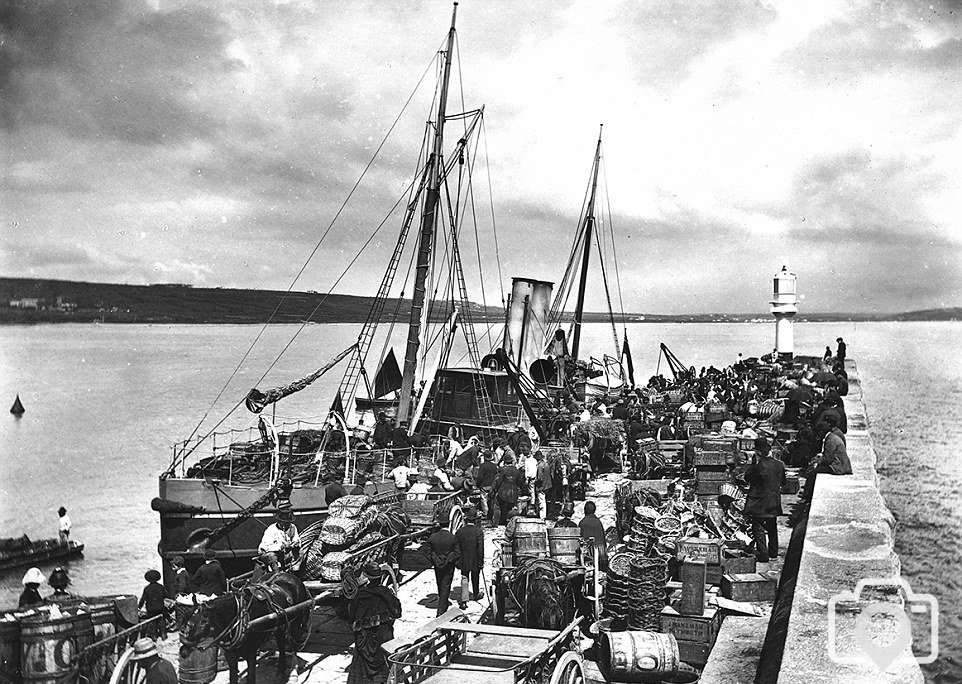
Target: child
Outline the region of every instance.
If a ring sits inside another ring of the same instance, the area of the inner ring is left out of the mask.
[[[161,575],[157,570],[151,569],[146,572],[144,577],[148,584],[144,589],[138,607],[144,610],[146,620],[159,615],[163,618],[156,623],[156,627],[153,630],[153,637],[157,639],[166,639],[167,633],[166,629],[167,613],[165,602],[166,594],[164,588],[160,583]]]

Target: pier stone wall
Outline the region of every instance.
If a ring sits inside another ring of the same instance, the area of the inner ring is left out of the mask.
[[[868,578],[899,578],[901,562],[894,550],[895,521],[879,491],[876,458],[856,366],[848,359],[849,392],[844,401],[848,421],[847,450],[854,470],[851,476],[818,475],[796,585],[778,684],[816,684],[824,682],[842,682],[846,684],[894,682],[923,682],[920,666],[911,658],[910,646],[896,641],[892,620],[873,623],[878,631],[873,638],[874,643],[897,643],[881,651],[881,657],[898,655],[883,671],[876,663],[863,657],[851,664],[841,664],[830,658],[829,609],[831,598],[842,592],[852,592],[860,580]],[[860,600],[842,602],[843,611],[835,611],[835,645],[840,656],[859,657],[863,652],[856,639],[856,624],[861,611],[874,601],[901,602],[897,595],[875,592],[861,595]]]

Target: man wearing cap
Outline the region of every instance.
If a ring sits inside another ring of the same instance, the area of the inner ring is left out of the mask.
[[[146,673],[145,684],[177,684],[177,675],[172,664],[161,657],[154,641],[149,638],[142,638],[135,641],[133,648],[134,652],[130,657],[131,661],[136,662]]]
[[[552,490],[553,484],[550,467],[542,452],[539,450],[533,453],[536,460],[535,493],[536,498],[535,503],[538,516],[543,520],[547,518],[547,510],[548,504],[547,493]]]
[[[185,562],[183,556],[177,555],[171,561],[171,566],[174,572],[174,577],[171,589],[171,598],[176,598],[190,593],[189,586],[189,575],[185,567]]]
[[[481,492],[485,502],[480,511],[488,521],[492,521],[495,511],[495,506],[492,495],[492,488],[498,473],[497,466],[493,463],[494,455],[489,451],[484,451],[483,461],[477,469],[476,476],[476,485]]]
[[[574,504],[570,501],[566,501],[562,504],[561,511],[561,517],[556,521],[554,526],[558,528],[576,528],[580,526],[572,520],[575,511]]]
[[[216,559],[216,552],[208,548],[205,552],[205,562],[195,572],[191,577],[190,584],[194,589],[195,593],[208,596],[221,595],[225,593],[227,587],[226,578],[223,568]]]
[[[382,585],[382,569],[375,563],[368,563],[363,566],[358,588],[348,607],[348,617],[355,640],[354,654],[348,670],[348,684],[382,683],[387,681],[390,668],[386,655],[381,646],[394,638],[393,624],[402,614],[401,604],[390,588]]]
[[[456,537],[448,529],[449,520],[448,513],[444,512],[435,519],[432,534],[421,546],[421,550],[428,558],[434,568],[438,595],[437,616],[441,616],[450,606],[449,596],[455,568],[459,566],[461,553],[459,544]]]
[[[744,513],[752,524],[752,534],[754,539],[756,560],[762,564],[778,556],[777,516],[782,515],[781,500],[781,488],[785,481],[785,465],[771,456],[771,447],[765,437],[757,437],[754,443],[756,462],[747,469],[745,477],[749,487],[744,507]]]
[[[817,474],[847,475],[853,472],[850,460],[847,454],[847,447],[844,433],[838,428],[836,415],[829,414],[822,419],[823,429],[828,430],[823,439],[821,453],[813,469],[806,474],[806,482],[803,497],[806,501],[811,502]]]
[[[476,524],[478,517],[477,510],[473,507],[468,507],[465,511],[465,523],[457,532],[455,536],[460,552],[460,561],[459,566],[461,577],[460,583],[461,589],[459,607],[463,610],[467,608],[466,600],[479,600],[481,596],[479,588],[480,582],[480,574],[484,560],[484,534],[481,528]],[[469,597],[468,590],[469,577],[473,588],[473,593]]]
[[[257,551],[265,557],[266,564],[273,570],[291,567],[299,561],[300,551],[300,538],[296,527],[293,523],[294,517],[292,506],[289,500],[283,500],[278,502],[275,514],[275,522],[266,529]]]

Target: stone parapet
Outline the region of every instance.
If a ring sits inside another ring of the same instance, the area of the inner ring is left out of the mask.
[[[897,580],[900,576],[900,561],[894,550],[895,521],[879,491],[876,458],[855,364],[848,359],[849,392],[844,401],[848,422],[847,449],[854,473],[848,476],[818,475],[814,492],[778,680],[779,684],[809,684],[832,682],[879,684],[883,682],[923,682],[923,677],[908,645],[882,650],[898,658],[883,671],[874,661],[863,658],[849,664],[838,663],[830,657],[829,607],[833,597],[843,592],[853,592],[859,581],[868,578],[885,578]],[[856,625],[862,610],[875,600],[901,604],[902,598],[899,594],[873,592],[861,595],[860,600],[842,602],[843,611],[835,611],[835,644],[838,655],[854,657],[863,654],[856,638]],[[892,621],[875,621],[875,643],[891,643],[895,632]]]

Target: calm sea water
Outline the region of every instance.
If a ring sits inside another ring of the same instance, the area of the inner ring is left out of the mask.
[[[240,361],[262,328],[257,326],[90,325],[0,327],[0,401],[9,406],[19,392],[27,413],[20,419],[0,411],[0,536],[56,537],[58,506],[66,506],[74,522],[73,537],[87,544],[84,559],[69,563],[77,593],[140,592],[145,571],[157,566],[158,518],[148,505],[157,492],[157,476],[170,462],[172,443],[187,437],[207,412],[202,431],[210,430],[254,385],[262,388],[289,381],[319,367],[352,342],[358,331],[354,325],[307,325],[262,383],[259,379],[299,328],[285,325],[268,328],[245,361]],[[957,349],[961,323],[801,324],[795,326],[796,350],[817,355],[842,334],[860,369],[884,494],[899,523],[898,547],[904,574],[916,591],[934,594],[940,601],[943,658],[926,672],[930,681],[962,681],[959,645],[962,641],[962,453],[962,365]],[[739,353],[758,356],[773,347],[773,324],[634,324],[628,330],[639,380],[655,373],[659,342],[665,342],[687,365],[730,365]],[[340,377],[336,369],[309,389],[283,402],[277,416],[321,419]],[[613,345],[609,326],[587,326],[583,348],[610,352]],[[20,590],[19,573],[0,577],[0,604],[13,605]],[[243,409],[226,420],[221,429],[254,424]]]

